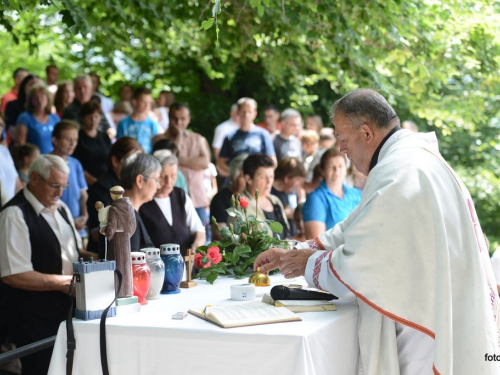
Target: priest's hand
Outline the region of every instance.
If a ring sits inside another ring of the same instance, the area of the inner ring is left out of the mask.
[[[281,259],[280,259],[282,255],[289,251],[285,249],[279,248],[271,248],[259,254],[254,262],[254,271],[260,266],[261,272],[266,273],[280,267],[281,263]]]
[[[281,255],[280,259],[281,263],[279,267],[281,272],[287,279],[302,276],[304,275],[309,257],[317,251],[313,249],[301,249],[297,250],[288,251],[282,255]]]

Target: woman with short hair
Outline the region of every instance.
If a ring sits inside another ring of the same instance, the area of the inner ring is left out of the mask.
[[[272,220],[281,223],[283,227],[282,233],[274,233],[266,223],[262,224],[262,228],[266,227],[269,234],[282,239],[290,238],[289,226],[283,206],[279,198],[271,194],[271,190],[274,182],[274,170],[275,164],[272,158],[263,154],[255,154],[247,157],[243,164],[243,171],[246,183],[246,188],[242,194],[250,202],[246,213],[255,215],[259,221]],[[260,194],[256,203],[255,196],[256,190]],[[228,217],[228,221],[232,222],[232,217]]]
[[[194,250],[200,246],[205,245],[205,241],[206,237],[205,228],[196,212],[195,208],[190,197],[186,195],[182,189],[174,186],[177,178],[178,158],[168,150],[157,150],[153,155],[159,162],[161,166],[160,181],[160,186],[156,193],[154,199],[142,205],[139,212],[155,247],[159,248],[161,244],[172,243],[180,244],[181,255],[186,255],[190,249]]]
[[[97,102],[91,100],[80,107],[80,122],[82,126],[79,133],[78,143],[72,157],[77,158],[81,163],[83,167],[86,181],[89,186],[96,182],[98,178],[102,176],[107,170],[106,159],[111,147],[111,141],[108,135],[98,130],[102,115],[101,108]]]
[[[129,156],[124,162],[120,174],[120,184],[125,191],[123,196],[128,197],[135,211],[136,223],[136,230],[130,239],[131,247],[131,251],[140,251],[140,249],[148,247],[154,247],[146,227],[139,213],[140,207],[153,199],[157,190],[160,186],[160,175],[162,168],[158,160],[151,155],[142,153],[137,153]]]
[[[106,161],[107,171],[93,184],[88,188],[88,195],[87,206],[89,217],[87,224],[89,236],[87,248],[92,251],[99,253],[99,258],[103,260],[105,252],[104,236],[99,235],[99,223],[97,213],[94,207],[95,202],[100,201],[106,206],[111,204],[112,200],[109,193],[110,188],[120,184],[119,178],[123,164],[126,158],[132,154],[142,152],[140,145],[135,139],[128,137],[124,137],[117,140],[111,147]]]
[[[318,188],[309,194],[302,210],[307,240],[315,238],[327,230],[331,229],[338,223],[344,220],[359,203],[361,198],[361,194],[360,190],[346,186],[344,182],[347,173],[346,158],[344,154],[334,148],[329,148],[322,156],[319,164],[323,179]]]
[[[42,154],[50,153],[53,149],[52,140],[52,132],[55,126],[61,119],[55,114],[51,113],[52,106],[51,95],[44,85],[34,85],[29,91],[26,106],[26,111],[20,114],[16,123],[16,143],[23,146],[26,142],[31,143],[37,146]]]
[[[210,205],[210,210],[212,217],[214,217],[220,229],[221,227],[227,226],[228,216],[227,209],[231,207],[231,197],[234,195],[238,195],[242,193],[246,186],[245,178],[243,172],[243,165],[244,161],[248,156],[248,154],[240,154],[231,160],[229,164],[229,185],[218,191],[213,198]],[[212,229],[212,240],[218,240],[222,239],[215,225],[211,223]]]
[[[296,158],[288,157],[281,160],[280,161],[275,171],[275,176],[273,186],[271,193],[279,198],[285,210],[286,216],[290,226],[290,235],[292,236],[296,234],[297,229],[294,222],[294,210],[297,205],[298,199],[298,191],[303,186],[306,175],[306,171],[302,163]],[[292,202],[290,198],[293,198]]]

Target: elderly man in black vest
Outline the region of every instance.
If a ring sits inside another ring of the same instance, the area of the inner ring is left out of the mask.
[[[73,270],[72,264],[80,257],[81,240],[76,231],[73,219],[68,208],[59,198],[67,187],[69,168],[62,158],[54,155],[42,155],[34,162],[29,171],[29,184],[5,205],[0,213],[0,273],[2,284],[2,299],[5,305],[2,309],[2,313],[8,312],[4,318],[10,328],[14,343],[19,347],[55,335],[61,322],[67,317],[69,306],[68,292]],[[52,351],[50,348],[22,358],[22,374],[47,374]]]
[[[186,195],[183,190],[174,186],[177,176],[178,158],[168,150],[158,150],[153,155],[160,163],[162,168],[160,176],[160,187],[157,191],[153,200],[142,205],[139,212],[155,247],[168,243],[174,243],[179,244],[182,255],[186,255],[189,249],[194,249],[205,244],[205,228],[196,212],[194,205],[189,196]]]

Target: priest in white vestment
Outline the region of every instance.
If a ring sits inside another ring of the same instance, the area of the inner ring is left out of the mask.
[[[359,373],[366,375],[398,374],[405,375],[446,374],[463,375],[500,374],[500,312],[497,288],[484,239],[471,197],[463,183],[439,153],[435,133],[412,133],[399,127],[399,119],[394,110],[380,94],[368,89],[358,89],[349,93],[335,103],[332,109],[335,132],[342,149],[360,172],[368,176],[360,203],[345,220],[313,240],[300,244],[299,250],[270,249],[259,256],[253,265],[265,272],[278,268],[288,278],[304,275],[310,284],[339,296],[355,294],[359,307],[358,332],[360,347]]]

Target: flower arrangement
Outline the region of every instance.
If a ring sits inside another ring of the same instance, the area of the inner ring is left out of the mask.
[[[227,209],[228,215],[233,218],[228,226],[220,227],[213,216],[212,221],[223,240],[211,242],[208,246],[201,246],[196,250],[195,261],[195,267],[199,269],[198,278],[205,278],[212,285],[219,275],[229,275],[238,278],[243,278],[253,273],[252,266],[257,256],[262,252],[272,247],[287,248],[287,242],[274,237],[268,231],[267,226],[259,229],[260,224],[267,223],[272,232],[279,233],[283,232],[283,226],[278,222],[270,220],[261,221],[254,215],[248,213],[249,207],[249,201],[244,197],[233,195],[231,199],[232,207]],[[255,196],[256,203],[255,212],[257,212],[257,204],[260,192],[256,191]]]

